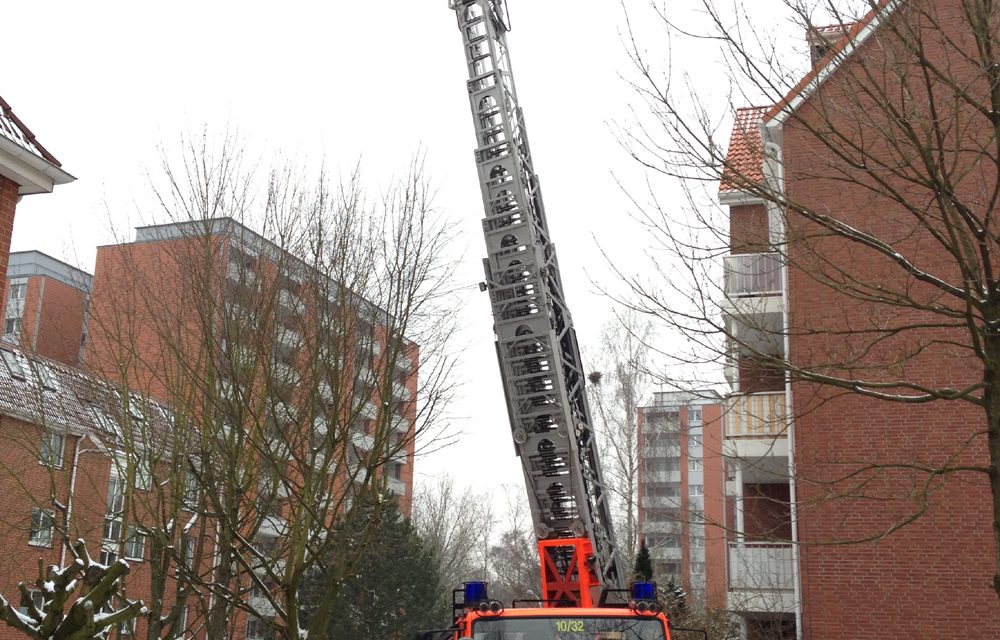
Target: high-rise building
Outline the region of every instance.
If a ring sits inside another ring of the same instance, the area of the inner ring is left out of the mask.
[[[697,600],[720,608],[725,606],[725,516],[724,491],[725,477],[722,454],[721,397],[713,390],[698,393],[678,392],[657,392],[645,406],[639,407],[639,531],[649,550],[656,578],[662,582],[672,578]]]
[[[77,366],[81,361],[92,275],[38,251],[25,251],[10,253],[7,275],[7,297],[2,338],[4,342],[20,345],[36,354],[57,360],[71,366]]]

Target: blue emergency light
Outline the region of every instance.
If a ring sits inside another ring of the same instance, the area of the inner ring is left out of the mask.
[[[464,582],[464,605],[473,605],[487,600],[487,582]]]
[[[631,597],[636,601],[656,601],[656,586],[655,582],[642,581],[632,582],[631,589]]]

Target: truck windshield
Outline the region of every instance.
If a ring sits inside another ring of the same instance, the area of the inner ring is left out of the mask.
[[[561,617],[503,618],[476,620],[473,625],[473,640],[665,640],[666,636],[663,623],[658,618],[627,616],[617,617]]]

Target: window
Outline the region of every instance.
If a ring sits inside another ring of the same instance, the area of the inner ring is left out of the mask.
[[[199,495],[199,485],[198,480],[195,474],[192,470],[188,470],[184,480],[183,509],[190,511],[194,511],[198,505]]]
[[[128,527],[128,534],[124,544],[124,555],[126,559],[142,560],[144,556],[144,544],[145,536],[140,533],[136,527]]]
[[[106,542],[101,547],[101,564],[110,566],[119,561],[118,558],[117,545]]]
[[[694,575],[705,575],[705,562],[692,562],[690,566],[691,574]]]
[[[690,539],[690,546],[693,548],[705,548],[705,539],[699,536],[691,535],[689,539]]]
[[[688,425],[691,426],[702,425],[702,406],[688,406]]]
[[[42,437],[39,462],[44,465],[56,468],[62,468],[65,435],[52,432],[46,432]]]
[[[193,569],[194,558],[196,550],[194,538],[189,538],[184,541],[182,549],[182,560],[185,566],[189,569]]]
[[[24,615],[28,615],[30,605],[33,605],[38,612],[43,613],[44,601],[43,595],[39,590],[33,589],[28,591],[28,597],[22,596],[20,605],[18,611]]]
[[[117,542],[105,540],[102,545],[100,557],[100,563],[106,565],[114,564],[118,559],[117,547],[118,548]]]
[[[41,546],[52,547],[54,524],[54,515],[53,511],[39,508],[33,508],[28,543],[34,546]]]
[[[44,389],[51,390],[57,390],[55,378],[47,365],[39,361],[31,361],[32,367],[40,384]]]
[[[140,490],[147,491],[151,489],[152,485],[152,473],[149,460],[142,458],[135,462],[135,488]]]
[[[704,496],[704,485],[698,484],[689,485],[689,495],[693,497]]]
[[[117,474],[112,473],[109,478],[109,485],[107,497],[107,514],[115,516],[120,516],[124,509],[124,482]]]
[[[12,283],[9,288],[9,301],[19,301],[25,298],[27,283]]]
[[[11,318],[6,318],[4,326],[4,334],[9,337],[19,337],[22,330],[23,323],[21,318],[13,317]]]
[[[0,353],[8,370],[13,377],[20,380],[25,380],[26,378],[25,372],[16,354],[11,351],[5,350],[0,350]]]
[[[186,606],[181,606],[179,614],[176,629],[176,637],[179,639],[184,637],[184,634],[187,628],[187,620],[188,614]]]
[[[121,430],[117,422],[110,417],[103,411],[97,408],[92,408],[92,414],[96,422],[106,435],[122,438]]]
[[[106,543],[112,544],[116,549],[117,543],[121,535],[122,520],[118,517],[112,517],[110,516],[105,518],[105,523],[103,533],[103,537]]]
[[[689,457],[688,464],[689,471],[701,471],[703,467],[702,464],[702,459],[699,457]]]

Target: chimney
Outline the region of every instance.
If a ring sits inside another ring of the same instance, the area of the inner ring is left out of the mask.
[[[838,41],[847,36],[854,23],[842,23],[826,26],[818,26],[808,25],[806,32],[806,41],[809,45],[811,62],[812,66],[816,67],[820,60],[835,46]]]

